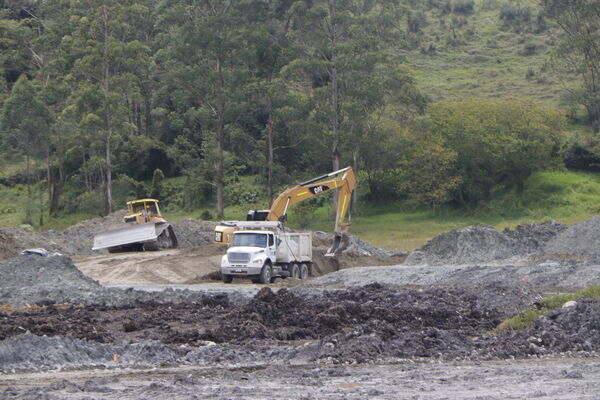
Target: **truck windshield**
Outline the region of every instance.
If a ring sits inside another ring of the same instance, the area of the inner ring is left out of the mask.
[[[232,247],[240,246],[261,247],[267,247],[267,234],[251,233],[235,233],[233,240]]]

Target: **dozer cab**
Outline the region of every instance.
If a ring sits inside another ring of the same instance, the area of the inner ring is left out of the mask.
[[[94,238],[93,250],[98,250],[106,248],[109,252],[138,251],[154,251],[166,248],[175,248],[179,245],[174,231],[172,225],[161,216],[158,204],[158,200],[152,199],[141,199],[127,202],[128,210],[128,214],[123,218],[127,226],[120,228],[97,234]]]

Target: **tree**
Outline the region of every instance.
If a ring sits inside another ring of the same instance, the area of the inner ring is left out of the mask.
[[[581,90],[573,92],[574,98],[586,108],[589,119],[596,133],[600,131],[600,3],[596,0],[542,0],[542,4],[550,19],[554,19],[563,30],[565,35],[556,50],[557,65],[566,67],[568,71],[577,73],[581,78],[583,86]]]
[[[321,0],[312,2],[295,2],[294,13],[295,42],[302,52],[301,56],[290,65],[308,78],[315,105],[313,116],[322,126],[319,139],[329,150],[333,170],[339,170],[343,151],[352,151],[357,159],[359,147],[355,145],[367,131],[364,123],[375,110],[391,103],[393,93],[406,92],[406,87],[413,86],[408,70],[401,68],[402,60],[395,55],[398,44],[403,42],[404,29],[399,25],[405,10],[398,1]]]
[[[32,200],[31,181],[32,183],[31,164],[32,159],[38,159],[44,157],[48,150],[49,143],[48,134],[52,119],[51,113],[45,105],[37,98],[35,89],[26,76],[22,75],[15,84],[10,96],[4,103],[0,125],[3,135],[10,146],[25,155],[27,168],[27,177],[28,197]],[[39,221],[43,223],[42,214]],[[28,214],[29,223],[31,219]]]
[[[131,16],[140,13],[141,4],[135,0],[118,1],[114,0],[73,0],[72,11],[74,24],[73,51],[77,57],[74,66],[74,72],[79,88],[73,95],[74,102],[79,104],[77,109],[81,124],[86,125],[86,121],[101,119],[102,128],[97,130],[103,137],[105,168],[103,176],[106,199],[106,212],[110,213],[113,209],[112,182],[113,168],[113,140],[135,131],[136,125],[129,120],[129,107],[128,94],[138,91],[136,71],[143,70],[149,62],[150,49],[139,41],[136,36],[138,32],[130,26],[132,20]],[[86,101],[96,90],[101,95],[90,102]]]
[[[441,204],[452,198],[452,193],[460,184],[462,180],[457,174],[456,164],[458,157],[456,151],[445,147],[441,138],[434,136],[421,141],[416,146],[409,159],[403,160],[400,164],[400,178],[397,186],[398,190],[408,195],[409,199],[418,204],[426,204],[431,205],[434,214],[437,215]]]
[[[200,129],[206,133],[204,140],[208,140],[208,132],[212,133],[215,143],[215,177],[217,217],[224,217],[224,147],[228,124],[234,124],[238,116],[229,112],[240,97],[239,93],[248,77],[248,72],[244,61],[248,59],[247,33],[245,28],[245,12],[257,12],[265,6],[266,2],[254,1],[235,1],[231,0],[215,2],[199,0],[184,1],[176,0],[163,2],[163,7],[159,11],[162,16],[160,24],[165,33],[160,39],[165,50],[158,54],[157,61],[161,67],[161,71],[175,90],[184,92],[192,108],[196,109],[201,117]]]
[[[535,171],[558,166],[562,164],[561,145],[564,137],[565,121],[561,113],[557,111],[543,108],[530,101],[504,100],[506,101],[473,101],[438,103],[431,106],[427,113],[427,123],[422,129],[438,143],[441,138],[443,147],[456,153],[456,174],[461,177],[460,184],[454,192],[454,200],[461,204],[468,203],[474,204],[481,200],[489,199],[493,188],[499,185],[515,185],[518,189],[522,189],[526,178]]]

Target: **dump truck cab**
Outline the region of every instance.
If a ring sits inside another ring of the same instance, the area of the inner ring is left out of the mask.
[[[267,221],[231,221],[229,226],[236,229],[231,233],[232,237],[230,246],[221,261],[221,270],[223,281],[230,284],[234,277],[246,277],[251,279],[255,282],[270,283],[277,277],[284,278],[291,277],[303,279],[308,279],[312,262],[312,243],[311,234],[306,232],[285,232],[281,222]]]

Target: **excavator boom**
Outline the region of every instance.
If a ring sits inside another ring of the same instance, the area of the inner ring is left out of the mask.
[[[356,178],[352,167],[348,167],[332,172],[310,180],[288,189],[281,193],[275,200],[269,210],[253,210],[248,213],[248,219],[255,221],[272,221],[285,222],[287,218],[287,211],[292,205],[320,194],[328,191],[337,189],[338,193],[337,206],[334,231],[335,235],[333,246],[329,249],[326,255],[331,256],[338,250],[343,234],[347,229],[347,225],[344,224],[345,217],[348,212],[352,196],[356,186]],[[215,242],[222,244],[229,243],[230,237],[234,229],[231,225],[223,224],[215,228]]]

